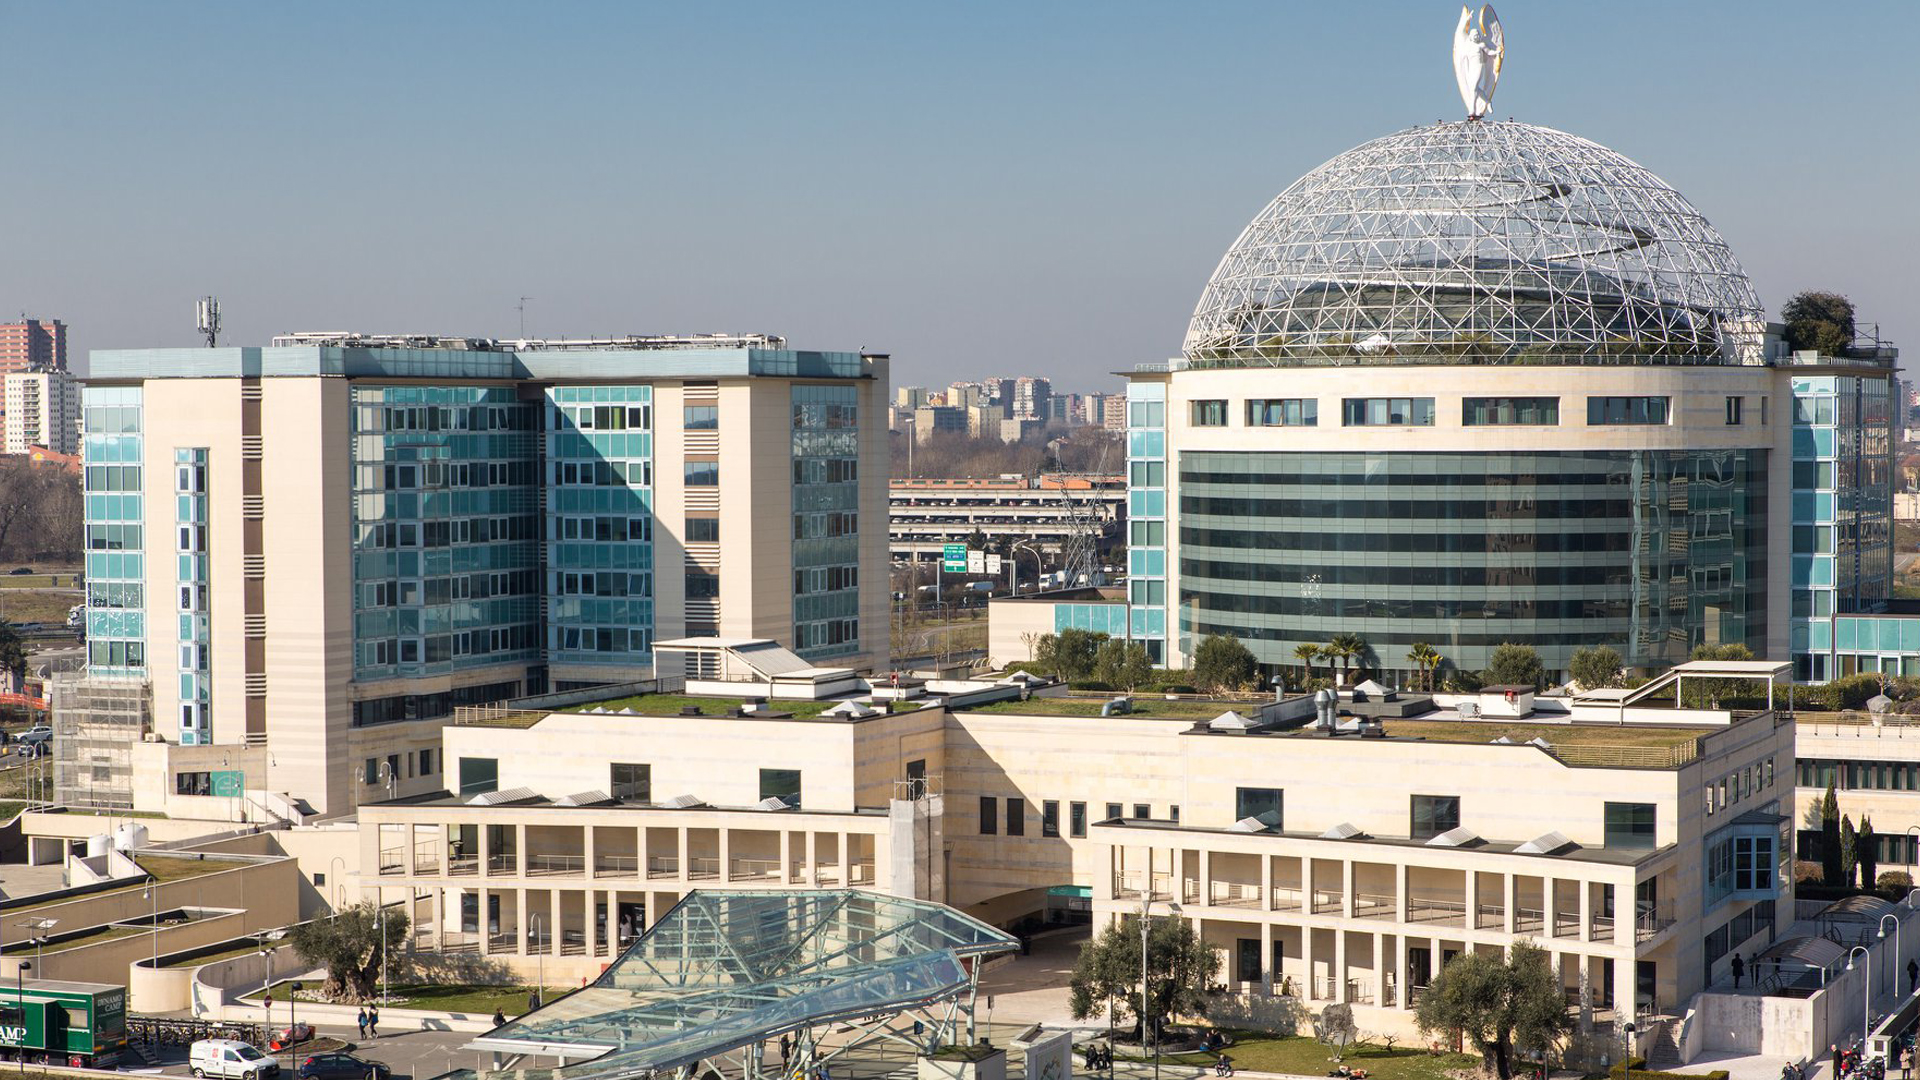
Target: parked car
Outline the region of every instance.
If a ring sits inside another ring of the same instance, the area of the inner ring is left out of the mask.
[[[297,1076],[304,1080],[390,1080],[391,1072],[386,1064],[368,1060],[346,1052],[332,1052],[306,1056],[297,1067]]]
[[[50,741],[52,737],[51,727],[40,725],[31,728],[19,734],[17,738],[24,746],[37,746]]]
[[[228,1039],[197,1040],[190,1046],[190,1066],[192,1075],[197,1078],[213,1077],[222,1080],[265,1080],[279,1075],[280,1067],[277,1061],[244,1041]]]
[[[21,566],[9,571],[10,576],[31,575],[36,571],[31,567]]]

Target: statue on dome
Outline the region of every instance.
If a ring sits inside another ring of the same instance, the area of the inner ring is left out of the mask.
[[[1489,3],[1481,8],[1477,23],[1469,7],[1463,6],[1454,39],[1453,60],[1459,90],[1470,120],[1480,120],[1490,109],[1504,55],[1503,31],[1493,9]]]

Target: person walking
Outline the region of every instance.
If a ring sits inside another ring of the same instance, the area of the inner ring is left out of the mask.
[[[1910,959],[1906,967],[1909,980],[1909,994],[1912,995],[1920,991],[1920,960]]]
[[[377,1025],[379,1020],[379,1016],[377,1006],[370,1006],[367,1012],[367,1030],[369,1038],[378,1039]]]
[[[500,1008],[496,1008],[495,1012],[492,1017],[492,1023],[495,1028],[503,1027],[507,1022],[507,1019]]]
[[[782,1075],[786,1074],[789,1068],[791,1044],[789,1035],[782,1034],[779,1041],[779,1049]]]
[[[359,1033],[359,1037],[364,1040],[367,1036],[367,1012],[364,1006],[359,1009],[356,1017]]]
[[[1736,953],[1732,959],[1730,965],[1734,989],[1739,988],[1745,965],[1740,955]]]

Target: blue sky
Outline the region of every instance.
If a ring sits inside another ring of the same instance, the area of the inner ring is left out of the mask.
[[[891,350],[897,384],[1030,371],[1076,389],[1118,386],[1107,372],[1173,354],[1208,273],[1247,219],[1302,172],[1369,137],[1460,113],[1449,64],[1454,3],[924,4],[0,3],[7,150],[0,156],[0,309],[65,318],[78,349],[192,344],[192,298],[217,292],[234,344],[297,328],[514,335],[523,294],[530,334],[767,330],[804,347]],[[1916,175],[1920,175],[1920,4],[1542,3],[1500,4],[1510,50],[1494,112],[1589,136],[1645,164],[1686,194],[1731,241],[1771,311],[1800,287],[1846,291],[1891,338],[1915,348]]]

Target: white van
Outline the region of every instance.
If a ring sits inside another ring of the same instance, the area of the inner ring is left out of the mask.
[[[278,1076],[281,1070],[277,1060],[264,1054],[246,1042],[229,1039],[210,1039],[193,1042],[190,1048],[190,1063],[192,1075],[197,1078],[213,1077],[228,1080],[261,1080]]]

